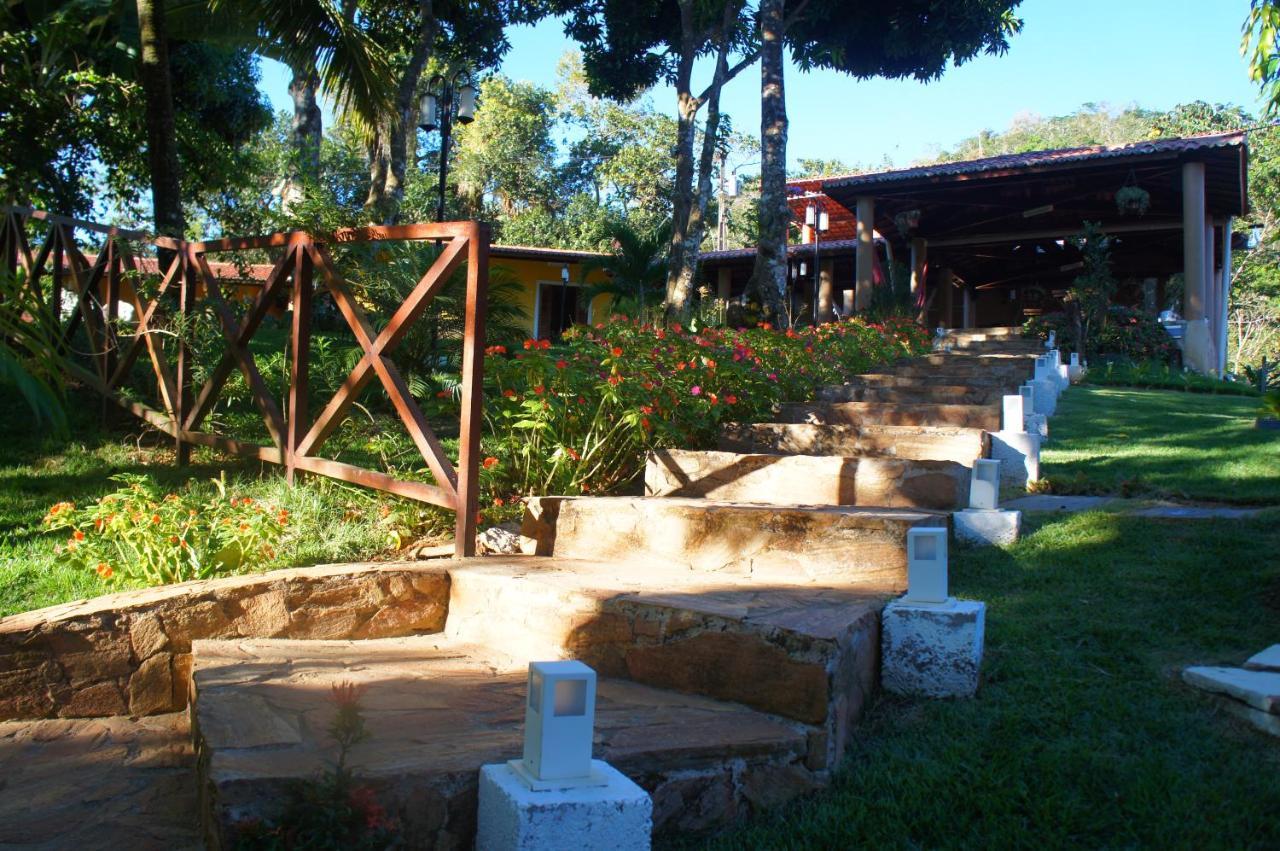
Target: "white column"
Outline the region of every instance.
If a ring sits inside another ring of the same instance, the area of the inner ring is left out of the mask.
[[[857,235],[856,258],[855,309],[860,312],[870,308],[874,281],[874,197],[862,196],[856,200],[856,229]]]
[[[1227,217],[1223,223],[1222,268],[1220,282],[1220,307],[1218,332],[1216,338],[1218,347],[1219,375],[1225,374],[1227,369],[1227,360],[1229,316],[1229,304],[1232,276],[1232,251],[1231,247],[1233,226],[1233,218]]]
[[[968,329],[973,327],[973,304],[972,291],[970,287],[966,285],[962,290],[962,327]]]
[[[1184,299],[1183,312],[1187,322],[1184,340],[1184,358],[1188,365],[1199,372],[1207,372],[1212,365],[1208,357],[1210,342],[1206,319],[1206,255],[1205,172],[1203,163],[1188,162],[1182,166],[1184,280]]]
[[[917,318],[922,324],[926,321],[924,305],[927,301],[925,277],[927,264],[927,240],[920,238],[913,238],[910,243],[911,278],[910,283],[910,290],[913,302],[921,305]]]
[[[819,273],[818,300],[817,310],[819,322],[829,322],[834,319],[833,306],[834,260],[825,260],[821,262]]]

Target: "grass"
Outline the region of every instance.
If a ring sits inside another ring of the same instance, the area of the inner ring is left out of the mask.
[[[1101,493],[1280,506],[1280,433],[1253,428],[1260,401],[1254,398],[1149,390],[1080,386],[1063,395],[1050,426],[1050,440],[1042,451],[1042,465],[1055,493]]]
[[[1175,390],[1197,393],[1220,394],[1256,397],[1260,395],[1259,390],[1247,383],[1240,381],[1230,381],[1173,368],[1167,364],[1153,361],[1135,363],[1122,362],[1102,365],[1090,369],[1085,378],[1087,383],[1095,385],[1140,387],[1145,388]]]
[[[1280,522],[1278,509],[1250,521],[1171,522],[1095,513],[1047,519],[1009,550],[959,550],[953,556],[953,587],[961,596],[987,601],[987,645],[982,689],[973,700],[939,701],[878,700],[858,731],[858,740],[830,790],[692,847],[735,849],[1069,847],[1259,848],[1280,846],[1280,749],[1274,740],[1223,714],[1214,702],[1179,683],[1177,669],[1195,663],[1236,663],[1280,638]]]
[[[117,488],[110,476],[126,472],[146,475],[167,490],[213,488],[209,481],[225,471],[236,493],[289,510],[293,522],[277,548],[277,557],[259,569],[376,558],[438,520],[433,509],[322,478],[309,478],[302,487],[288,488],[277,468],[231,459],[200,449],[187,469],[175,468],[169,447],[140,432],[137,422],[120,416],[114,429],[101,425],[101,400],[88,394],[71,399],[71,438],[56,438],[33,427],[25,407],[12,403],[0,409],[0,553],[0,616],[109,592],[123,587],[119,582],[105,583],[94,574],[72,568],[56,559],[55,549],[64,536],[45,533],[40,523],[51,504],[65,500],[83,505]]]

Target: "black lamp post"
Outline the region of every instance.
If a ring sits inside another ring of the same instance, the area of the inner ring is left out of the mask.
[[[465,68],[450,75],[438,74],[429,82],[426,93],[420,98],[420,110],[419,127],[426,132],[439,128],[441,135],[438,191],[437,222],[444,221],[445,197],[449,150],[453,121],[466,125],[474,120],[477,90],[470,72]]]
[[[813,294],[813,319],[815,327],[820,321],[818,305],[821,273],[820,260],[820,240],[821,234],[829,229],[829,218],[823,200],[819,198],[811,202],[806,206],[805,217],[805,224],[812,229],[814,236],[814,255]]]

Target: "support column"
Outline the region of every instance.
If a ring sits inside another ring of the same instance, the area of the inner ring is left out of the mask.
[[[721,267],[717,272],[717,298],[727,301],[731,298],[732,284],[732,271],[727,267]]]
[[[1204,322],[1207,336],[1205,372],[1216,372],[1218,361],[1216,339],[1217,317],[1219,309],[1218,292],[1215,280],[1215,223],[1212,217],[1205,217],[1205,236],[1204,309]]]
[[[925,311],[925,306],[927,302],[926,283],[927,255],[927,240],[920,238],[912,238],[910,245],[911,277],[910,288],[913,304],[916,308],[917,320],[922,323],[926,322]]]
[[[1200,372],[1207,372],[1211,367],[1208,349],[1210,345],[1209,332],[1206,323],[1206,256],[1205,171],[1203,163],[1188,162],[1182,165],[1184,292],[1183,312],[1187,321],[1183,348],[1185,364]]]
[[[1219,374],[1224,376],[1227,370],[1229,307],[1232,277],[1232,242],[1233,220],[1230,216],[1223,221],[1222,266],[1220,284],[1220,306],[1218,332],[1216,338],[1218,346]]]
[[[954,327],[954,297],[955,289],[953,272],[948,268],[943,268],[941,276],[941,284],[943,299],[940,325],[945,328],[950,329]]]
[[[969,286],[965,286],[962,290],[962,328],[969,329],[973,327],[973,300],[972,291]]]
[[[856,223],[857,230],[855,307],[858,312],[866,311],[871,305],[874,280],[874,198],[867,196],[857,198],[856,207]]]
[[[817,314],[819,322],[829,322],[834,320],[833,301],[834,260],[823,260],[820,265],[819,276]]]

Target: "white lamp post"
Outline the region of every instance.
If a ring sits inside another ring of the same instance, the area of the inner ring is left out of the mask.
[[[942,527],[914,527],[907,532],[908,590],[902,602],[913,605],[942,605],[948,603],[948,572],[947,529]]]
[[[531,662],[529,667],[523,757],[509,763],[514,772],[533,790],[576,788],[583,786],[604,785],[607,781],[597,776],[592,764],[592,747],[597,679],[595,671],[580,661]]]

